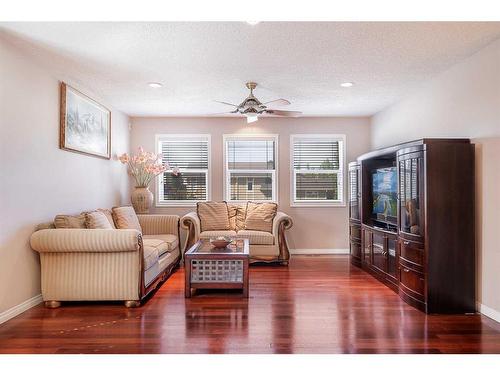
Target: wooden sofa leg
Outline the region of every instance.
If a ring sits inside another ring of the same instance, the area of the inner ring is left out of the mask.
[[[135,308],[140,306],[141,302],[140,300],[126,300],[128,301],[124,301],[124,303],[125,307],[130,308]]]
[[[52,300],[50,301],[45,301],[44,303],[46,308],[53,308],[51,309],[59,308],[61,306],[61,302],[60,301],[56,301]]]

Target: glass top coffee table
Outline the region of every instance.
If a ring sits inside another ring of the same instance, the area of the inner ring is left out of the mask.
[[[235,239],[227,246],[223,248],[216,248],[211,244],[209,240],[200,240],[193,245],[185,254],[185,295],[187,299],[192,296],[192,289],[242,289],[244,297],[248,298],[248,288],[249,274],[248,270],[249,262],[249,239]]]

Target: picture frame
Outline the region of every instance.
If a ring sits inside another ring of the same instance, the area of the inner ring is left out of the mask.
[[[60,149],[106,159],[111,159],[111,111],[101,104],[74,88],[68,85],[64,82],[60,83]]]

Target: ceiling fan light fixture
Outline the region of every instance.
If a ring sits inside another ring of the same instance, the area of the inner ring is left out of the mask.
[[[256,122],[258,121],[258,117],[257,114],[252,113],[250,114],[245,114],[245,115],[247,119],[247,124],[250,123]]]
[[[149,87],[154,88],[161,88],[163,85],[161,83],[157,82],[149,82],[148,85]]]

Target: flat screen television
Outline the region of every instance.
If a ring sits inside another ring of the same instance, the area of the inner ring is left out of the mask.
[[[372,212],[375,219],[387,223],[397,223],[397,171],[396,167],[389,167],[387,168],[380,168],[375,170],[372,175],[372,182],[373,204]]]

